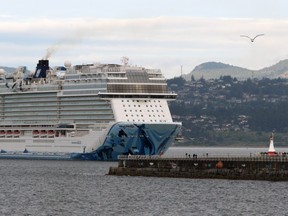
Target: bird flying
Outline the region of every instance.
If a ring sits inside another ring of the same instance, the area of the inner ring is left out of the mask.
[[[250,39],[252,43],[253,42],[254,42],[255,39],[260,36],[263,36],[265,34],[260,34],[256,35],[256,36],[252,38],[248,36],[244,35],[240,35],[240,37],[246,37]]]

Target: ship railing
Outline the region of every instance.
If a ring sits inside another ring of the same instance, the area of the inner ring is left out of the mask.
[[[147,73],[152,74],[158,74],[162,75],[162,73],[160,69],[146,69]]]

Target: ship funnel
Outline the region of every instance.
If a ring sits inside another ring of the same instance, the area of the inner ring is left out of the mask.
[[[49,60],[39,60],[38,64],[37,64],[35,73],[33,77],[34,78],[46,78],[46,71],[49,70]]]

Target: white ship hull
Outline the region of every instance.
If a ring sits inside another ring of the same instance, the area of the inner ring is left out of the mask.
[[[26,159],[30,158],[41,159],[39,158],[53,159],[57,158],[61,159],[102,160],[117,160],[119,155],[137,154],[146,155],[163,155],[175,139],[181,128],[181,124],[168,124],[134,123],[121,122],[111,125],[109,129],[102,132],[94,132],[82,137],[56,137],[39,135],[38,137],[21,136],[14,137],[0,138],[0,146],[1,150],[0,154],[0,158],[19,158]]]

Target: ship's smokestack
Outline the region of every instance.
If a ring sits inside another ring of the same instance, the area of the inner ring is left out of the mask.
[[[46,71],[49,70],[49,60],[39,60],[39,61],[37,65],[35,74],[34,74],[33,78],[46,78]]]

